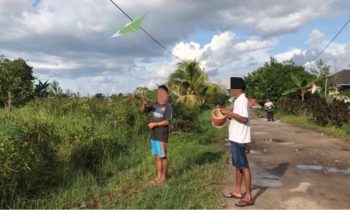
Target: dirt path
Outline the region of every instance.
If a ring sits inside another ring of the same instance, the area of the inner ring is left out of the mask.
[[[325,208],[332,209],[337,208],[350,209],[350,145],[343,140],[327,136],[320,133],[279,122],[270,123],[263,119],[254,117],[251,121],[253,142],[249,147],[250,151],[248,156],[252,172],[253,187],[253,195],[256,205],[250,208]],[[232,166],[228,164],[223,186],[221,190],[225,192],[233,191],[235,183],[234,176],[234,170]],[[236,208],[234,204],[238,200],[232,199],[226,199],[228,209]]]

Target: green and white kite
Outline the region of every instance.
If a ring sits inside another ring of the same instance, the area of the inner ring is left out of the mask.
[[[130,22],[127,24],[111,37],[113,38],[125,35],[132,33],[138,32],[140,30],[142,22],[145,16],[145,15],[138,17],[131,22]]]

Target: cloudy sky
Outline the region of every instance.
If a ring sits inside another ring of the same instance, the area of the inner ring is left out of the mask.
[[[233,0],[115,0],[130,16],[135,17],[146,14],[143,25],[145,29],[167,47],[173,53],[167,53],[142,32],[117,38],[110,38],[119,28],[128,23],[128,19],[108,0],[41,0],[37,8],[32,8],[31,0],[0,0],[0,54],[11,59],[22,57],[31,65],[37,78],[44,81],[58,80],[62,88],[80,92],[84,95],[100,92],[106,94],[128,92],[139,86],[153,87],[164,82],[173,71],[180,59],[197,59],[213,81],[223,84],[229,76],[244,76],[258,68],[272,56],[280,60],[293,59],[297,64],[312,66],[311,59],[328,42],[350,17],[350,0],[251,0],[247,1]],[[350,24],[337,39],[320,57],[330,65],[333,71],[350,68]]]

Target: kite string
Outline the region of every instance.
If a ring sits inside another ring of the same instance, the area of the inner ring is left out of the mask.
[[[142,27],[140,27],[141,30],[157,44],[162,48],[171,54],[175,57],[179,59],[176,55],[175,55],[159,41],[149,33]],[[132,21],[134,21],[134,19],[128,15],[125,11],[112,0],[109,1],[114,5],[128,18]]]
[[[348,24],[349,24],[350,20],[349,18],[342,27],[335,35],[328,43],[328,44],[319,51],[311,60],[311,62],[312,62],[323,53],[325,49],[329,47],[329,46],[340,34],[345,28]]]

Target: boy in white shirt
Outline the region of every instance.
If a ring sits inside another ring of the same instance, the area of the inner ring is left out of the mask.
[[[246,154],[246,144],[251,142],[251,137],[249,115],[249,104],[244,92],[245,88],[245,81],[241,78],[235,77],[231,77],[231,85],[229,91],[228,89],[230,95],[236,98],[234,105],[233,111],[225,108],[220,108],[221,113],[225,115],[231,119],[229,127],[229,139],[231,143],[232,162],[236,169],[236,186],[235,191],[223,196],[229,198],[236,198],[240,199],[236,204],[236,206],[243,207],[247,206],[254,205],[254,202],[251,193],[251,174],[248,161]],[[243,178],[244,177],[246,192],[244,198],[242,195],[241,189]]]

